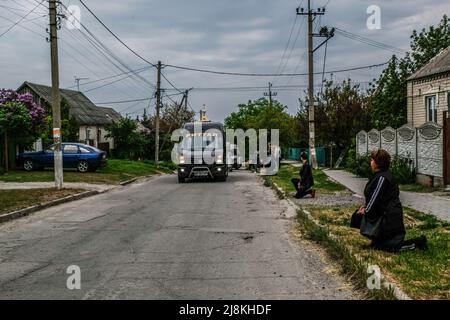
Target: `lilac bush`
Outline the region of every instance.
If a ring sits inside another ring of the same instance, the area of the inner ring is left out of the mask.
[[[0,108],[8,102],[19,102],[25,105],[29,112],[31,119],[31,130],[38,130],[43,127],[46,123],[46,117],[47,115],[45,109],[39,104],[33,101],[33,97],[31,93],[20,94],[13,90],[9,89],[0,89]]]

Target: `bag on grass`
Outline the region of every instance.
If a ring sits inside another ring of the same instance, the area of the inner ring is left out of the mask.
[[[382,232],[382,226],[384,218],[384,214],[382,216],[372,221],[366,218],[366,216],[363,216],[361,223],[360,231],[361,235],[373,240],[379,238]]]
[[[350,223],[350,226],[351,228],[360,229],[363,216],[364,215],[359,214],[358,210],[356,210],[352,215]]]

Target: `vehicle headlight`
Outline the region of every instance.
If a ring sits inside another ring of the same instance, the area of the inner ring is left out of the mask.
[[[217,164],[223,164],[223,155],[218,155],[216,161]]]
[[[184,156],[182,154],[179,159],[179,163],[182,164],[186,163],[185,162]]]

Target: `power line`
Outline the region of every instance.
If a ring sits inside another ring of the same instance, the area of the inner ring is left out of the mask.
[[[130,100],[115,101],[105,102],[97,102],[94,104],[98,105],[113,104],[120,104],[134,102],[138,102],[151,100],[154,98],[150,97],[149,98],[145,98]]]
[[[94,83],[100,82],[106,80],[112,79],[118,77],[134,72],[139,73],[150,69],[152,67],[145,67],[137,69],[131,71],[127,71],[122,73],[111,76],[106,77],[99,79],[94,80],[80,84],[80,86],[83,86],[88,85]],[[66,88],[68,89],[76,87],[77,86],[73,86]]]
[[[75,19],[89,35],[93,39],[94,39],[96,43],[92,42],[92,40],[83,32],[81,32],[90,43],[99,50],[100,53],[104,55],[106,53],[110,56],[126,69],[130,71],[132,71],[133,70],[118,57],[101,41],[80,21],[75,17],[74,16]],[[144,78],[138,75],[135,75],[137,78],[155,88],[155,85]],[[64,4],[60,4],[66,9],[67,11],[67,7]],[[119,68],[119,71],[120,69],[123,73],[123,70]],[[105,52],[101,51],[102,48]],[[98,48],[99,45],[101,49]],[[107,58],[110,62],[109,58]]]
[[[307,73],[295,73],[275,74],[253,73],[240,73],[230,72],[216,71],[203,69],[199,69],[187,67],[178,66],[174,65],[163,65],[166,67],[170,67],[190,71],[208,73],[224,75],[238,76],[261,77],[273,77],[271,76],[280,77],[303,76],[310,75]],[[324,72],[327,74],[352,71],[377,67],[383,66],[389,63],[389,60],[388,62],[358,67],[343,69],[333,70]],[[320,75],[323,73],[321,72],[317,72],[313,74]]]
[[[132,49],[117,36],[110,28],[105,25],[101,19],[97,17],[97,15],[81,0],[78,1],[93,15],[93,16],[108,32],[112,35],[123,45],[136,56],[145,62],[149,64],[154,67],[156,67],[156,65],[155,65],[144,58],[142,56]]]
[[[1,32],[0,37],[4,36],[6,34],[16,26],[20,23],[27,17],[37,9],[45,0],[43,0],[37,5],[33,8],[33,9],[23,16],[16,22],[6,30],[2,33]]]
[[[406,51],[387,44],[370,39],[354,33],[335,27],[335,31],[345,37],[365,44],[385,50],[387,50],[396,53],[402,53],[402,54],[406,53]]]

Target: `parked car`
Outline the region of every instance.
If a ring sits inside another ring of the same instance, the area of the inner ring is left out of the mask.
[[[89,171],[94,172],[97,168],[107,166],[107,157],[106,152],[100,150],[94,147],[88,145],[77,143],[62,143],[63,159],[63,168],[75,168],[80,172],[84,173]],[[53,167],[54,163],[54,144],[45,150],[37,152],[27,152],[19,154],[17,161],[18,165],[27,171],[39,170],[45,167]]]

